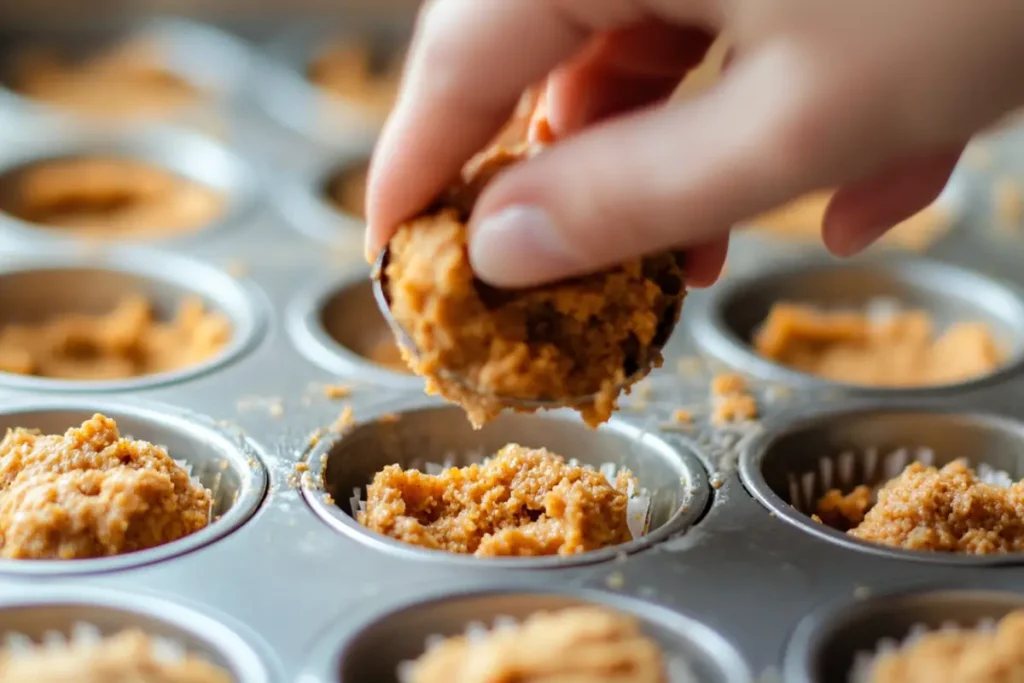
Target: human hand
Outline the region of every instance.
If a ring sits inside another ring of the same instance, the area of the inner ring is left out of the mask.
[[[1024,56],[1024,4],[1018,0],[864,0],[842,3],[805,0],[434,0],[422,12],[399,100],[376,151],[369,177],[367,253],[378,253],[399,223],[426,207],[503,125],[527,85],[547,79],[549,118],[559,142],[498,177],[480,197],[470,223],[470,259],[479,277],[498,286],[527,286],[599,269],[640,255],[670,248],[688,248],[688,279],[697,287],[715,281],[724,260],[731,225],[818,188],[838,187],[822,227],[826,246],[839,256],[857,253],[893,226],[932,202],[943,188],[968,138],[1024,102],[1024,81],[1018,73]],[[728,69],[714,87],[695,98],[662,106],[684,75],[702,60],[713,34],[730,34],[734,51]]]

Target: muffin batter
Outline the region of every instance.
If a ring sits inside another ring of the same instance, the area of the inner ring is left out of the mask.
[[[115,119],[164,117],[200,100],[203,94],[194,86],[160,65],[160,57],[156,46],[146,41],[130,41],[82,61],[70,61],[51,49],[34,49],[23,52],[16,61],[10,86],[24,96],[85,115]]]
[[[153,237],[192,231],[209,224],[222,217],[225,206],[224,199],[217,191],[157,166],[125,158],[107,157],[69,157],[36,162],[0,177],[0,209],[22,220],[45,227],[72,230],[78,235],[103,238],[124,237]]]
[[[373,531],[413,545],[480,557],[509,556],[570,555],[599,549],[633,540],[627,524],[627,489],[634,477],[627,471],[620,471],[613,487],[600,472],[570,465],[561,457],[543,449],[530,449],[510,443],[485,463],[449,469],[436,476],[391,465],[379,472],[367,489],[366,511],[356,515],[359,522]]]
[[[761,329],[754,338],[755,351],[763,357],[803,372],[843,383],[868,386],[909,387],[949,384],[966,381],[993,372],[1004,362],[1004,355],[987,324],[976,322],[957,322],[936,338],[933,321],[927,312],[917,310],[899,311],[880,319],[858,312],[824,312],[805,305],[782,302],[774,305]]]
[[[877,501],[872,506],[869,489],[861,487],[846,495],[836,490],[829,491],[818,503],[817,514],[820,521],[847,528],[850,535],[865,541],[910,550],[948,552],[981,555],[1023,551],[1024,547],[1024,481],[1005,487],[988,484],[977,478],[974,471],[961,461],[955,461],[939,469],[916,463],[909,465],[900,476],[886,483],[877,493]]]
[[[820,240],[825,212],[833,191],[823,191],[810,194],[749,221],[754,228],[781,238],[811,241]],[[879,240],[878,244],[890,246],[911,251],[924,251],[949,231],[952,222],[947,210],[937,204],[933,204],[894,228]]]
[[[499,681],[529,683],[582,681],[597,683],[669,683],[659,646],[642,633],[635,619],[605,608],[586,606],[534,614],[513,628],[496,629],[479,640],[457,635],[430,649],[411,666],[407,683],[495,683]]]
[[[329,178],[325,188],[325,194],[332,204],[341,212],[355,216],[361,219],[365,218],[365,199],[369,162],[365,161],[354,166],[343,168]]]
[[[114,380],[173,371],[200,363],[218,354],[230,340],[232,332],[229,320],[220,313],[206,312],[202,301],[194,296],[183,300],[174,319],[170,321],[158,321],[152,307],[143,296],[127,296],[109,313],[100,315],[64,314],[40,323],[10,323],[0,327],[0,371],[42,377],[76,380]]]
[[[375,63],[375,55],[371,45],[343,41],[327,46],[310,63],[307,70],[307,78],[319,87],[356,104],[378,117],[383,118],[389,113],[395,101],[404,63],[404,52],[394,55],[382,64]]]
[[[233,683],[234,677],[219,667],[190,655],[178,661],[166,661],[159,656],[152,640],[140,630],[127,630],[96,643],[70,643],[67,647],[57,648],[40,647],[31,652],[23,654],[0,653],[0,680],[4,683]]]
[[[393,316],[418,347],[411,369],[427,378],[427,390],[462,405],[477,428],[507,407],[530,411],[538,408],[510,403],[509,399],[552,402],[577,408],[589,425],[595,426],[609,419],[620,393],[662,362],[661,348],[673,330],[685,295],[682,254],[672,252],[633,260],[610,270],[545,286],[513,291],[494,289],[475,278],[468,260],[466,220],[477,197],[491,177],[529,153],[526,147],[516,150],[494,149],[468,166],[463,184],[449,192],[441,208],[403,225],[392,239],[384,277]]]
[[[875,662],[865,683],[1006,683],[1024,680],[1024,610],[1016,610],[1001,620],[996,630],[959,630],[931,632],[897,651],[881,655]]]
[[[188,472],[170,457],[164,448],[142,441],[122,439],[115,421],[98,413],[78,427],[68,429],[63,435],[44,435],[34,430],[10,429],[0,444],[0,557],[16,559],[43,559],[72,560],[124,554],[159,546],[184,537],[208,526],[213,498],[210,492],[190,479]]]

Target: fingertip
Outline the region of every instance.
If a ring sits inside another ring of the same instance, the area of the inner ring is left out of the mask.
[[[729,247],[729,234],[701,245],[695,246],[687,251],[685,273],[687,287],[699,288],[710,287],[719,279],[723,270]]]

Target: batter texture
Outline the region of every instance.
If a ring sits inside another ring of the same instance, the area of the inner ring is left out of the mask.
[[[816,512],[820,521],[848,530],[850,535],[865,541],[909,550],[959,553],[979,555],[1024,551],[1024,481],[1005,487],[984,483],[963,461],[955,461],[939,469],[911,463],[900,476],[886,483],[877,493],[877,501],[872,504],[870,489],[862,486],[845,495],[836,490],[829,491],[819,502]]]
[[[111,312],[103,315],[66,314],[38,324],[8,324],[0,327],[0,371],[42,377],[79,380],[113,380],[167,372],[195,365],[219,353],[231,338],[231,323],[224,315],[206,311],[199,297],[189,297],[183,300],[174,319],[166,322],[158,320],[152,307],[143,296],[129,296],[121,301]]]
[[[373,46],[363,43],[348,41],[339,41],[328,46],[317,54],[307,68],[307,78],[321,88],[352,102],[372,114],[381,118],[385,117],[394,105],[405,59],[404,53],[394,54],[383,60],[377,59]]]
[[[365,512],[358,513],[358,521],[373,531],[413,545],[480,557],[513,556],[572,555],[632,541],[627,521],[628,486],[634,480],[630,472],[621,470],[613,487],[600,472],[570,465],[561,457],[543,449],[530,449],[510,443],[485,463],[450,469],[434,476],[392,465],[381,470],[368,487]]]
[[[1016,610],[1001,620],[996,630],[965,630],[932,632],[894,652],[881,655],[873,665],[868,683],[1007,683],[1024,680],[1024,610]]]
[[[754,339],[755,350],[763,357],[803,372],[847,384],[896,387],[930,386],[963,382],[992,372],[1003,364],[1005,356],[988,325],[978,322],[957,322],[936,337],[932,320],[927,312],[918,310],[900,311],[878,318],[859,312],[825,312],[801,304],[779,303],[773,306],[765,323]]]
[[[685,294],[682,254],[671,252],[630,261],[608,271],[523,290],[498,290],[475,278],[468,259],[466,221],[479,193],[493,177],[528,153],[526,147],[517,150],[494,149],[468,165],[463,183],[448,194],[440,208],[400,227],[390,244],[390,259],[384,273],[393,316],[414,342],[417,351],[410,364],[414,372],[427,378],[427,389],[461,405],[477,428],[509,406],[523,412],[537,409],[511,400],[548,402],[578,408],[586,422],[593,427],[607,420],[616,407],[618,395],[662,362],[661,347],[674,329]]]
[[[187,657],[177,661],[165,661],[157,656],[153,641],[140,630],[128,630],[106,638],[97,643],[72,643],[62,648],[48,648],[40,647],[29,653],[0,653],[0,680],[4,683],[233,683],[234,677],[219,667],[194,657]]]
[[[15,61],[10,85],[15,91],[48,104],[85,115],[113,119],[161,118],[200,101],[204,95],[198,88],[160,65],[160,55],[157,46],[145,40],[132,40],[113,47],[84,60],[70,60],[46,46],[23,51]]]
[[[209,522],[212,500],[211,493],[191,480],[187,471],[170,457],[164,448],[142,441],[122,438],[115,421],[98,413],[78,427],[68,429],[63,435],[44,435],[36,430],[10,429],[0,444],[0,556],[7,558],[72,560],[124,554],[163,545],[205,528]]]
[[[225,205],[222,195],[209,187],[154,165],[126,158],[106,157],[67,157],[38,162],[14,171],[0,178],[0,209],[22,220],[44,227],[74,231],[76,235],[100,238],[125,237],[155,237],[196,230],[222,217]]]
[[[604,608],[586,606],[534,614],[513,628],[495,630],[478,640],[463,636],[453,637],[430,649],[415,662],[410,672],[409,683],[494,683],[500,681],[523,683],[669,683],[659,646],[642,633],[636,619]]]

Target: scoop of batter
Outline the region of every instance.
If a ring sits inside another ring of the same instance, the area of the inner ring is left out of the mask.
[[[99,414],[61,435],[45,435],[28,429],[11,429],[0,444],[0,557],[23,559],[79,559],[123,554],[162,545],[200,530],[208,525],[212,502],[211,492],[191,480],[187,471],[170,457],[164,448],[145,442],[122,438],[114,420]]]
[[[416,661],[411,671],[409,683],[493,683],[499,681],[526,683],[666,683],[668,679],[658,646],[643,634],[633,618],[600,607],[576,607],[548,613],[535,614],[514,628],[495,630],[479,640],[472,640],[464,636],[451,638],[429,650]]]
[[[475,278],[468,259],[466,219],[483,187],[504,168],[527,156],[527,146],[514,150],[496,148],[469,164],[464,182],[447,194],[441,207],[400,227],[390,243],[390,257],[385,273],[392,315],[416,345],[416,353],[408,353],[411,369],[427,379],[427,389],[463,406],[474,426],[480,426],[510,405],[509,399],[543,401],[577,408],[592,427],[609,419],[620,392],[662,362],[661,348],[673,330],[685,295],[681,253],[666,253],[628,262],[607,271],[550,285],[515,291],[494,289]],[[515,403],[515,410],[536,410]]]
[[[484,556],[570,555],[632,541],[627,518],[628,488],[633,475],[621,470],[613,487],[600,472],[567,464],[564,459],[543,449],[529,449],[510,443],[485,463],[447,470],[436,476],[391,465],[377,474],[367,490],[366,510],[358,515],[358,521],[374,531],[414,545],[451,552]]]
[[[221,668],[194,657],[187,657],[179,661],[164,661],[156,656],[152,640],[141,631],[129,630],[104,639],[98,643],[72,643],[62,648],[38,648],[32,652],[23,654],[0,653],[0,680],[4,683],[233,683],[233,677]]]
[[[870,676],[864,683],[1008,683],[1024,680],[1024,610],[1017,610],[1004,617],[996,630],[967,630],[935,632],[924,635],[921,639],[894,652],[881,655],[872,667]]]
[[[868,487],[859,487],[845,496],[838,491],[829,491],[819,502],[817,512],[822,521],[831,521],[833,526],[849,528],[848,534],[866,541],[910,550],[951,552],[980,555],[1023,551],[1024,547],[1024,481],[1005,487],[984,483],[963,461],[955,461],[939,469],[916,463],[909,465],[900,476],[886,483],[877,493],[877,502],[872,504]]]

